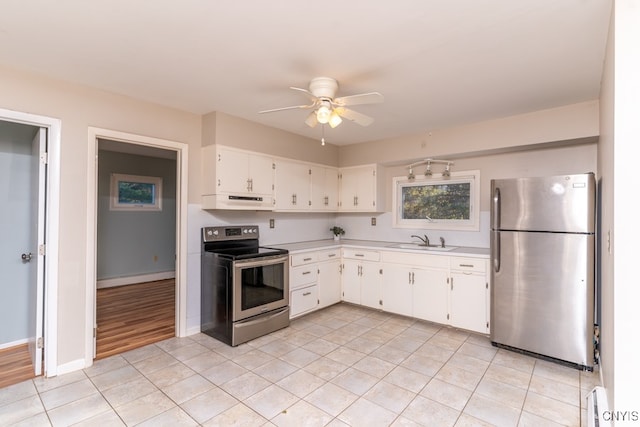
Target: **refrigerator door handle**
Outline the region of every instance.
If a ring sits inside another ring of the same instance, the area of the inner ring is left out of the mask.
[[[491,227],[495,230],[500,229],[500,220],[501,214],[500,210],[501,204],[500,194],[500,190],[497,186],[494,190],[493,198],[492,199],[493,207],[492,222]]]
[[[494,241],[492,245],[494,249],[492,250],[493,261],[492,259],[493,264],[494,272],[499,272],[501,265],[501,259],[500,232],[497,231],[492,233]]]

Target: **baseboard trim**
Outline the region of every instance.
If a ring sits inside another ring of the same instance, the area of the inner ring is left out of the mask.
[[[167,272],[152,273],[148,274],[131,276],[106,279],[98,280],[96,284],[97,289],[113,287],[161,280],[171,279],[175,278],[175,271],[165,271]]]
[[[28,337],[24,339],[15,341],[2,344],[0,344],[0,350],[8,349],[9,348],[26,344],[29,342],[29,341]]]

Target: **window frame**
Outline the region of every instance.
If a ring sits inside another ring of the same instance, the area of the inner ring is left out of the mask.
[[[437,230],[479,231],[480,227],[480,170],[471,170],[467,171],[451,172],[450,177],[442,177],[442,174],[438,174],[434,173],[431,177],[416,176],[414,180],[410,180],[405,176],[393,177],[393,190],[392,211],[393,215],[392,226],[394,228]],[[470,205],[469,220],[425,219],[402,219],[402,188],[409,187],[432,184],[433,185],[448,184],[449,183],[470,183],[470,189],[469,199]]]
[[[143,176],[124,174],[112,173],[110,183],[110,210],[115,211],[162,211],[162,177]],[[121,182],[128,182],[148,184],[154,184],[154,203],[144,203],[132,204],[119,202],[119,187]]]

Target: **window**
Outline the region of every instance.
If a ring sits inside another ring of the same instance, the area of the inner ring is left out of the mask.
[[[393,227],[400,228],[454,230],[479,230],[479,185],[480,175],[479,171],[466,171],[462,172],[452,172],[450,178],[444,178],[436,174],[432,177],[409,180],[406,176],[393,178]]]
[[[111,174],[110,199],[110,210],[117,210],[138,211],[147,210],[154,210],[158,211],[162,210],[162,178],[158,177],[153,177],[129,175],[117,174]]]

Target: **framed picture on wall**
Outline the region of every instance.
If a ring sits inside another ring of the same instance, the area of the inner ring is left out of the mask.
[[[111,173],[110,192],[110,210],[137,211],[162,211],[162,178],[145,176],[130,175]]]

